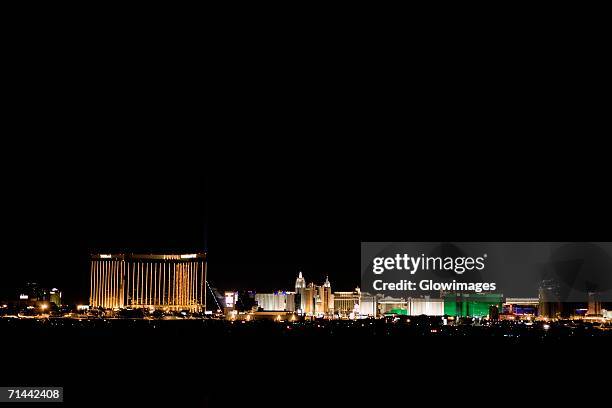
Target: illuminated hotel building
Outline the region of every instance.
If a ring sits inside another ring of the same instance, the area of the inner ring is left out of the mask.
[[[57,288],[53,288],[49,293],[49,300],[50,302],[56,304],[54,305],[60,306],[62,305],[61,301],[62,293]]]
[[[326,280],[320,290],[321,296],[321,309],[323,313],[328,314],[333,313],[334,305],[334,297],[331,289],[331,285],[327,276],[326,275]]]
[[[322,286],[314,285],[315,290],[314,292],[315,296],[314,301],[315,314],[319,315],[323,314],[326,315],[333,314],[334,303],[333,302],[333,295],[331,291],[331,284],[326,276],[326,280]]]
[[[334,297],[331,289],[331,285],[327,277],[323,285],[316,285],[312,282],[307,285],[302,273],[300,272],[295,285],[295,296],[294,300],[295,308],[300,313],[312,316],[313,315],[329,315],[333,313],[334,305]]]
[[[316,301],[315,296],[316,298],[316,287],[312,282],[307,287],[303,289],[302,304],[302,312],[307,315],[313,315],[315,312]]]
[[[553,279],[547,279],[542,281],[539,290],[539,315],[546,318],[556,318],[563,314],[563,309],[562,304],[560,301],[560,287],[557,281]]]
[[[444,316],[444,299],[433,299],[426,296],[425,298],[410,298],[408,304],[408,315],[413,316],[427,315],[428,316]]]
[[[278,291],[273,293],[257,293],[255,296],[255,300],[257,303],[258,307],[265,311],[295,311],[295,293],[282,291]]]
[[[334,292],[333,297],[333,312],[341,317],[353,315],[355,317],[376,317],[378,314],[377,297],[363,291],[362,293],[358,286],[353,292]]]
[[[356,291],[352,292],[334,292],[334,311],[338,314],[342,316],[351,314],[358,310],[359,300],[359,293]]]
[[[90,294],[90,305],[95,308],[146,308],[150,309],[204,311],[206,298],[205,282],[206,278],[206,254],[159,255],[114,254],[110,255],[98,254],[91,256]]]
[[[296,310],[300,313],[305,313],[305,293],[306,283],[303,277],[302,272],[299,272],[298,278],[296,279],[295,288],[295,306]]]
[[[365,292],[361,292],[359,288],[355,289],[359,294],[359,315],[365,317],[377,317],[378,313],[377,310],[377,297]]]
[[[405,299],[401,298],[394,298],[390,296],[386,296],[383,298],[378,300],[378,304],[380,309],[380,314],[400,314],[407,315],[408,307],[408,303]]]
[[[431,298],[427,296],[423,298],[407,298],[409,299],[387,297],[380,299],[378,302],[382,314],[399,314],[411,316],[418,316],[422,315],[433,316],[443,316],[445,313],[445,302],[443,299]]]
[[[465,294],[467,293],[459,293],[455,294],[446,294],[444,298],[444,314],[446,315],[460,317],[488,317],[491,306],[495,306],[499,312],[502,310],[502,300],[503,296],[501,294],[479,293]]]
[[[508,315],[519,316],[531,315],[535,316],[537,314],[539,303],[539,298],[506,298],[506,299],[503,305],[503,312]]]

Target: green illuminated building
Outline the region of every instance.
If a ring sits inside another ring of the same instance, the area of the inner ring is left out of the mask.
[[[408,315],[407,309],[401,308],[394,308],[385,314],[388,315]]]
[[[449,316],[466,317],[484,317],[489,315],[489,306],[497,306],[498,310],[502,310],[502,294],[475,294],[448,294],[444,296],[444,313]]]

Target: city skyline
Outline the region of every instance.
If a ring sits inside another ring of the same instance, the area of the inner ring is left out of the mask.
[[[326,48],[313,38],[320,27],[311,25],[296,38],[265,23],[247,33],[229,24],[222,30],[204,28],[203,52],[174,39],[165,19],[150,18],[149,6],[137,16],[163,29],[165,34],[146,41],[157,30],[121,29],[131,16],[122,12],[120,24],[110,20],[91,37],[86,30],[60,24],[44,33],[24,23],[8,37],[5,157],[2,183],[3,201],[0,299],[16,299],[11,305],[0,303],[0,330],[3,342],[2,386],[62,388],[66,406],[192,407],[321,406],[405,406],[424,401],[442,405],[506,403],[553,406],[573,394],[586,399],[606,385],[611,358],[612,322],[593,319],[528,320],[525,315],[567,313],[554,299],[556,284],[548,282],[532,297],[507,299],[494,294],[411,299],[368,297],[362,285],[358,260],[360,242],[611,241],[609,154],[601,135],[605,105],[591,95],[599,89],[602,54],[578,39],[582,54],[575,56],[573,43],[554,41],[558,31],[540,27],[548,36],[529,35],[529,44],[512,30],[492,48],[477,39],[448,50],[460,53],[479,46],[488,61],[459,65],[454,59],[412,58],[426,75],[395,74],[400,66],[368,55],[366,42],[350,42],[351,30],[325,37]],[[381,312],[377,319],[296,318],[291,312],[253,310],[253,303],[241,302],[235,313],[202,315],[187,283],[195,270],[171,264],[129,268],[130,288],[110,268],[91,269],[91,254],[189,254],[206,253],[208,282],[221,291],[256,290],[269,309],[291,309],[291,297],[264,296],[274,290],[294,291],[300,271],[314,313],[332,310],[365,315]],[[445,44],[424,44],[421,37],[440,37],[433,28],[417,39],[418,47],[447,57]],[[587,293],[581,316],[602,314],[596,294]],[[112,297],[105,297],[109,273],[114,279]],[[155,275],[153,290],[137,280]],[[183,23],[182,39],[190,39],[190,24]],[[592,74],[570,69],[579,64]]]
[[[88,317],[115,316],[116,312],[138,309],[151,313],[189,312],[201,317],[206,313],[222,313],[226,318],[235,319],[238,313],[249,319],[270,312],[295,313],[300,316],[323,318],[378,318],[392,315],[483,318],[498,320],[566,319],[608,322],[612,317],[611,303],[600,300],[597,293],[590,291],[582,302],[560,300],[556,281],[549,279],[542,281],[536,296],[519,298],[508,297],[494,291],[479,293],[440,292],[436,295],[398,296],[361,290],[359,286],[350,291],[333,290],[328,275],[323,282],[309,279],[300,271],[295,277],[294,288],[278,287],[273,291],[257,291],[252,288],[240,291],[219,290],[206,283],[206,254],[96,254],[91,256],[89,303],[74,306],[64,303],[61,289],[41,287],[35,283],[27,283],[1,306],[2,315],[10,317],[39,315],[43,317],[51,312],[53,317],[70,317],[76,308],[77,313],[90,310],[100,311]],[[211,302],[205,301],[210,296]]]
[[[209,169],[189,171],[145,168],[138,171],[121,166],[112,171],[83,169],[82,174],[57,181],[51,176],[35,182],[18,196],[24,211],[14,220],[14,250],[6,257],[8,273],[2,274],[0,289],[6,291],[32,280],[60,289],[67,302],[88,303],[91,253],[193,253],[207,250],[209,280],[222,290],[255,289],[261,292],[293,288],[298,272],[321,285],[328,274],[334,294],[339,293],[337,307],[349,311],[356,298],[351,291],[360,284],[357,253],[361,241],[542,240],[561,238],[593,240],[606,235],[610,220],[587,214],[574,223],[544,214],[529,218],[512,210],[514,205],[523,205],[522,200],[507,201],[501,214],[492,211],[507,195],[489,197],[486,202],[450,202],[440,195],[426,201],[387,202],[383,205],[368,197],[389,186],[384,183],[361,203],[354,185],[344,189],[336,183],[314,182],[307,167],[287,184],[274,182],[276,168],[219,178],[205,189],[201,173],[215,174]],[[498,360],[518,348],[534,358],[562,354],[576,343],[588,350],[606,350],[612,331],[596,329],[593,323],[543,323],[506,325],[504,320],[490,327],[473,325],[442,325],[440,316],[413,319],[396,309],[407,308],[407,313],[440,312],[441,303],[384,301],[384,310],[395,317],[380,318],[374,322],[339,320],[271,324],[266,321],[241,324],[239,315],[235,321],[168,316],[168,320],[129,313],[125,318],[88,317],[84,310],[73,318],[0,319],[9,336],[10,350],[19,350],[20,360],[13,367],[18,376],[9,383],[26,384],[35,376],[37,384],[47,384],[48,374],[31,370],[40,365],[40,343],[69,360],[60,362],[61,382],[73,397],[80,388],[86,400],[100,388],[99,374],[114,379],[120,364],[108,364],[116,356],[126,357],[128,371],[146,374],[120,388],[130,391],[150,387],[153,372],[182,370],[189,376],[173,376],[166,390],[192,390],[213,392],[219,382],[235,384],[261,369],[267,385],[277,362],[294,356],[297,349],[309,353],[330,353],[344,367],[356,366],[358,356],[365,356],[362,361],[379,363],[383,372],[396,366],[395,375],[405,377],[407,366],[428,370],[426,378],[455,363],[457,346],[472,345],[461,362],[462,372],[473,368],[471,379],[482,373],[480,364],[473,363],[492,358],[499,369],[522,375],[525,367]],[[489,309],[455,301],[455,311],[486,313]],[[357,384],[351,370],[345,389],[351,392]],[[388,383],[374,375],[373,384],[376,389]],[[568,358],[585,361],[580,355],[557,360],[564,368]],[[322,374],[319,368],[307,372],[310,379]],[[424,183],[422,197],[433,191]],[[428,356],[415,365],[414,355]],[[391,364],[381,359],[391,352]],[[590,230],[582,229],[585,223],[594,227]],[[80,299],[69,298],[78,292]]]

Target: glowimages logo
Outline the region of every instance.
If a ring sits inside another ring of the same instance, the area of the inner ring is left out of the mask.
[[[550,293],[549,297],[565,302],[586,302],[593,292],[602,301],[612,302],[612,242],[361,242],[361,287],[373,292],[397,297],[434,296],[438,290],[446,292],[496,292],[511,298],[536,298],[542,293]]]
[[[452,271],[459,275],[472,270],[482,271],[485,267],[485,262],[487,258],[487,254],[477,257],[454,257],[426,256],[422,254],[419,256],[412,256],[405,253],[403,254],[397,254],[392,257],[375,257],[373,260],[373,266],[372,270],[374,274],[378,275],[382,274],[386,271],[404,271],[414,275],[418,270],[427,271]]]

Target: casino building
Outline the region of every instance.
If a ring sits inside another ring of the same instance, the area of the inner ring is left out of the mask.
[[[458,317],[487,317],[493,305],[498,311],[502,311],[503,300],[503,294],[481,293],[473,293],[469,294],[463,293],[450,293],[444,295],[444,314],[446,315]]]
[[[296,281],[295,287],[294,308],[297,312],[308,316],[321,315],[332,315],[334,310],[334,297],[328,277],[326,277],[326,281],[321,285],[316,285],[311,282],[308,286],[301,272],[300,272]]]
[[[193,254],[96,254],[91,256],[90,287],[90,305],[95,308],[143,308],[169,311],[174,310],[188,310],[193,312],[204,311],[206,299],[206,253]]]
[[[264,311],[286,311],[295,312],[295,292],[279,291],[272,293],[255,293],[255,300],[259,308],[260,308]]]
[[[380,311],[383,315],[395,314],[413,316],[427,315],[428,316],[444,316],[444,299],[431,298],[428,296],[421,298],[410,298],[406,299],[402,298],[394,298],[389,296],[378,300]]]

